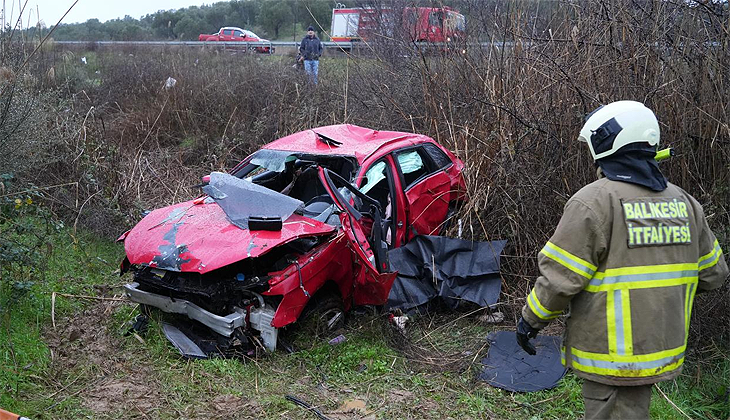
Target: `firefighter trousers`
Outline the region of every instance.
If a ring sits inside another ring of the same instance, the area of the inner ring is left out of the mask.
[[[649,419],[649,409],[652,385],[634,386],[612,386],[599,383],[584,379],[583,384],[582,393],[585,405],[585,420],[622,419]]]

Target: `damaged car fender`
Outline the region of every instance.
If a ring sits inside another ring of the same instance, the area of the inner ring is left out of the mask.
[[[280,328],[296,321],[310,300],[326,283],[331,281],[336,284],[341,297],[349,297],[354,286],[353,264],[351,254],[346,248],[348,240],[344,233],[340,233],[335,239],[308,255],[294,262],[280,273],[274,273],[269,283],[271,288],[262,295],[269,296],[283,296],[282,300],[277,309],[272,324],[275,328]],[[352,304],[351,299],[344,298],[343,302],[345,310],[349,310]]]

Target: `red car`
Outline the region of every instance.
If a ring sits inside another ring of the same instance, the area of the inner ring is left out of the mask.
[[[260,43],[260,45],[251,46],[250,49],[262,53],[273,53],[274,49],[270,44],[269,40],[261,38],[254,33],[250,31],[236,27],[222,27],[216,34],[199,34],[199,41],[213,42],[214,41]]]
[[[182,323],[212,331],[216,349],[261,345],[270,351],[276,348],[279,329],[297,321],[305,308],[316,310],[324,328],[335,328],[353,305],[384,305],[396,274],[388,271],[387,251],[406,243],[417,234],[439,234],[452,210],[466,200],[462,161],[427,136],[402,132],[378,131],[352,125],[334,125],[304,131],[276,140],[249,156],[228,173],[214,173],[204,178],[203,197],[152,211],[132,229],[121,236],[126,253],[121,272],[132,271],[134,280],[124,288],[131,301],[197,321]],[[167,335],[180,348],[200,340],[179,341],[197,333],[168,326]]]

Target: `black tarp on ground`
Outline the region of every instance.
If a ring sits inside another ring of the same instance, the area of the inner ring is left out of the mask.
[[[532,392],[555,387],[566,372],[566,368],[562,365],[560,352],[561,342],[561,337],[539,335],[531,341],[537,350],[537,354],[532,356],[525,352],[516,341],[515,331],[500,331],[491,333],[486,337],[490,344],[488,355],[481,362],[485,367],[478,377],[492,386],[510,391],[525,392]]]
[[[387,252],[391,271],[397,271],[398,275],[391,289],[387,305],[388,309],[408,310],[426,303],[437,296],[441,296],[452,307],[457,306],[460,300],[467,300],[482,306],[488,306],[497,302],[501,288],[501,279],[499,275],[500,255],[507,241],[476,242],[437,236],[420,235],[415,237],[404,246]]]

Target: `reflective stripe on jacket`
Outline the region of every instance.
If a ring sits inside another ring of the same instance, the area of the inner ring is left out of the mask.
[[[720,287],[728,274],[728,268],[717,240],[709,228],[702,208],[696,200],[680,188],[670,183],[661,193],[636,185],[603,178],[583,188],[569,200],[554,234],[538,255],[540,274],[522,311],[524,318],[535,327],[543,327],[570,305],[564,341],[563,362],[579,376],[608,385],[642,385],[673,378],[680,372],[684,358],[694,295],[698,289],[709,290]]]

